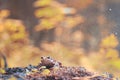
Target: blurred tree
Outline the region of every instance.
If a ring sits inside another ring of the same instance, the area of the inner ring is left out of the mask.
[[[22,20],[26,28],[26,29],[29,33],[31,41],[32,42],[36,45],[39,46],[43,41],[47,41],[51,42],[55,41],[59,41],[64,44],[66,43],[70,45],[68,46],[73,46],[72,44],[73,38],[71,35],[77,31],[82,31],[82,35],[84,36],[82,44],[82,47],[83,47],[87,50],[98,50],[98,46],[102,37],[105,35],[109,34],[112,26],[114,25],[114,22],[107,18],[106,14],[107,12],[106,10],[109,3],[110,2],[114,2],[113,0],[105,1],[97,0],[74,0],[74,2],[73,4],[73,0],[57,0],[59,1],[51,0],[0,0],[1,4],[0,9],[8,8],[10,10],[11,14],[9,17],[9,18],[20,19]],[[55,32],[59,31],[57,30],[61,30],[62,34],[60,36],[60,31],[59,32],[59,37],[57,33]],[[78,44],[80,44],[81,45],[80,43],[76,43],[73,45]],[[117,0],[114,1],[117,2],[119,1]]]
[[[7,59],[6,59],[5,55],[0,53],[0,69],[3,68],[7,68],[8,67],[7,63]],[[1,72],[1,71],[0,70],[0,72]]]
[[[91,4],[93,3],[93,0],[83,0],[85,1],[81,0],[74,0],[74,3],[73,0],[64,0],[65,3],[69,6],[71,6],[79,10],[82,10],[86,8]]]
[[[22,0],[18,1],[20,0],[3,1],[1,0],[2,4],[4,4],[5,8],[9,9],[11,13],[12,14],[8,17],[10,18],[17,19],[21,19],[24,23],[26,27],[26,30],[29,32],[31,40],[33,40],[35,45],[38,45],[39,47],[39,42],[40,42],[46,39],[48,41],[54,41],[55,37],[54,29],[55,29],[54,27],[58,26],[59,22],[60,23],[64,24],[69,23],[66,25],[71,26],[69,25],[74,24],[73,26],[77,23],[73,22],[72,18],[73,17],[66,19],[70,21],[65,22],[61,22],[59,21],[65,19],[61,17],[63,17],[63,14],[65,18],[65,15],[71,13],[69,12],[73,12],[74,14],[74,9],[70,8],[64,8],[64,6],[60,3],[56,1],[52,0],[45,1],[41,0],[40,1],[38,0],[25,0],[27,1]],[[37,26],[41,27],[39,29],[41,28],[43,28],[43,30],[37,31],[38,32],[34,31],[38,29],[38,28],[39,27],[33,28],[39,23],[41,24]],[[40,22],[36,17],[35,19],[34,12],[37,17],[40,17]],[[34,8],[33,5],[38,6],[37,8]],[[50,30],[44,30],[45,27],[46,29],[46,27]],[[77,17],[76,20],[78,20]],[[39,11],[38,9],[39,7]],[[36,13],[35,11],[36,9]],[[65,28],[67,29],[69,28]],[[70,30],[66,30],[68,31]],[[69,36],[68,34],[67,36]],[[56,4],[58,5],[55,5]],[[47,14],[48,13],[50,14]],[[50,17],[52,18],[49,18]]]
[[[8,1],[4,0],[4,1],[1,0],[2,5],[3,3],[4,8],[2,9],[6,8],[9,9],[11,13],[9,17],[10,18],[15,19],[19,19],[23,21],[27,31],[29,32],[30,36],[29,36],[32,41],[33,39],[35,43],[36,41],[37,43],[38,39],[40,40],[43,38],[38,38],[38,36],[42,35],[40,34],[44,35],[43,32],[39,32],[39,33],[34,31],[34,27],[37,23],[38,22],[34,15],[35,8],[33,6],[33,2],[34,4],[35,0],[13,0],[9,1],[9,0]]]

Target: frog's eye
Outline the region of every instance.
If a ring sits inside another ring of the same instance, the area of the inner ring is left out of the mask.
[[[50,56],[46,57],[49,59],[50,59]]]
[[[41,57],[42,60],[44,57]]]

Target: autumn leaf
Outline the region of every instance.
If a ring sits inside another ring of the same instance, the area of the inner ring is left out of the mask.
[[[118,45],[118,41],[116,36],[113,34],[111,34],[111,35],[103,39],[101,43],[101,47],[105,47],[105,48],[109,47],[114,48]]]

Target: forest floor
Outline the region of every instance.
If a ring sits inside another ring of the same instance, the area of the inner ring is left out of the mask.
[[[7,68],[6,67],[5,72],[0,74],[0,80],[119,80],[118,78],[114,78],[112,74],[105,73],[107,74],[102,75],[92,72],[89,71],[83,67],[67,67],[62,65],[62,63],[55,60],[50,57],[41,57],[41,62],[36,66],[30,65],[26,67],[21,67]]]

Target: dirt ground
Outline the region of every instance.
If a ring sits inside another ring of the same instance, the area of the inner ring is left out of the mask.
[[[12,80],[120,80],[117,78],[113,78],[115,77],[111,74],[107,73],[103,75],[102,73],[102,75],[94,73],[95,72],[90,72],[86,69],[83,67],[67,67],[62,65],[62,63],[55,60],[50,57],[41,57],[41,60],[39,64],[35,66],[31,65],[30,65],[26,67],[21,67],[7,68],[3,70],[5,70],[4,72],[0,74],[0,80],[9,80],[7,79]]]

